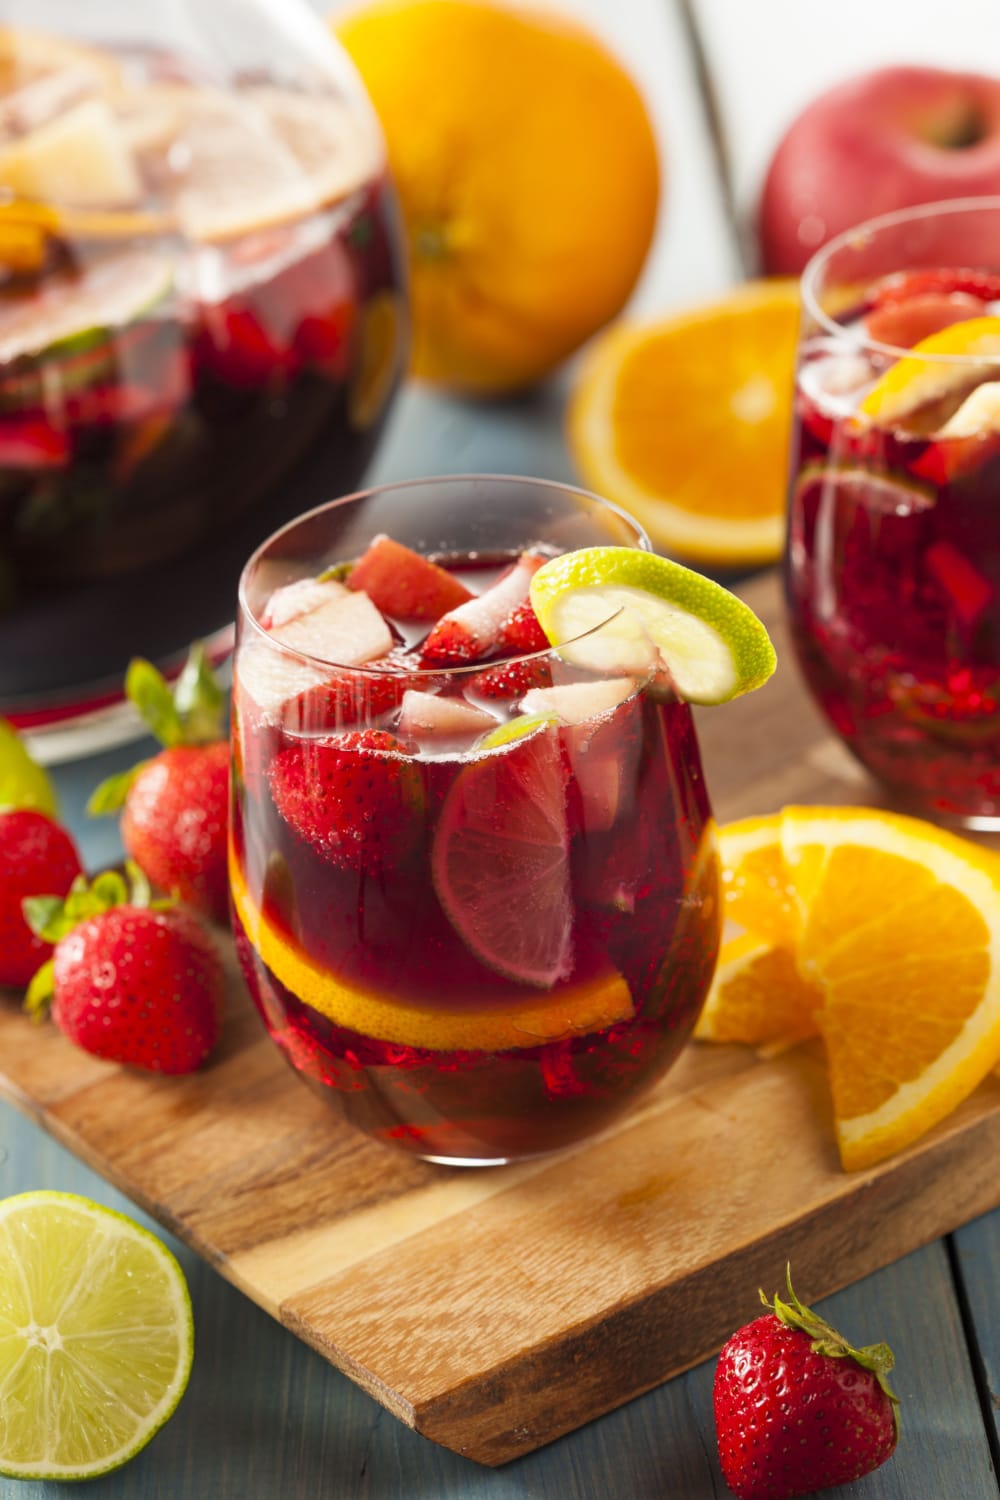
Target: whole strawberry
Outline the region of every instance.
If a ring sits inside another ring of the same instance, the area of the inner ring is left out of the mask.
[[[89,886],[82,877],[74,883],[65,902],[40,897],[25,903],[29,921],[42,939],[56,944],[51,958],[34,976],[25,1001],[28,1010],[39,1018],[48,1009],[55,1024],[72,1042],[96,1056],[155,1073],[182,1074],[198,1069],[220,1038],[224,972],[213,942],[194,913],[179,906],[150,900],[148,882],[133,868],[132,891],[116,872],[101,875]]]
[[[886,1381],[894,1359],[885,1343],[856,1349],[795,1296],[788,1271],[788,1301],[760,1299],[770,1311],[736,1332],[722,1349],[715,1372],[714,1405],[720,1464],[727,1483],[739,1500],[786,1500],[851,1482],[876,1469],[892,1455],[898,1438],[897,1399]]]
[[[0,812],[0,986],[25,987],[46,958],[46,944],[30,929],[23,914],[22,903],[25,898],[40,895],[64,897],[82,868],[74,842],[63,829],[46,814],[30,808],[15,808]]]
[[[140,658],[131,662],[126,677],[126,691],[149,728],[165,747],[153,758],[100,784],[87,808],[94,815],[122,811],[121,834],[126,851],[158,888],[171,892],[217,922],[227,921],[226,843],[228,811],[228,745],[223,736],[223,695],[200,648],[195,648],[173,691],[155,667]]]

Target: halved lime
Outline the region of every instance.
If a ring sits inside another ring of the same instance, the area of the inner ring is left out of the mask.
[[[106,257],[79,272],[50,279],[35,295],[0,304],[0,361],[5,363],[25,355],[60,355],[79,351],[101,340],[109,329],[123,326],[149,311],[168,296],[174,284],[174,267],[169,257],[151,250],[123,251]]]
[[[744,602],[720,584],[669,559],[628,547],[593,547],[563,554],[544,564],[531,579],[530,599],[546,636],[567,661],[607,675],[644,675],[665,664],[682,699],[699,704],[718,704],[760,687],[775,669],[775,652],[764,625]]]
[[[57,801],[53,785],[47,773],[33,761],[27,749],[12,725],[0,718],[0,811],[16,808],[30,808],[54,817],[57,811]]]
[[[176,1259],[156,1237],[125,1216],[82,1197],[53,1191],[34,1191],[0,1201],[0,1474],[15,1478],[81,1480],[111,1471],[136,1454],[173,1413],[187,1384],[193,1356],[193,1321],[187,1286]]]

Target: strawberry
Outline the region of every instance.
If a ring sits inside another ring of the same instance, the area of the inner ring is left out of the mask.
[[[546,559],[537,554],[525,553],[491,587],[441,617],[422,645],[422,657],[427,664],[462,665],[482,658],[498,645],[499,632],[518,606],[527,599],[531,578]]]
[[[68,1038],[90,1054],[152,1072],[178,1074],[194,1071],[205,1061],[220,1037],[224,985],[222,964],[211,940],[193,912],[166,902],[151,902],[149,886],[135,866],[131,867],[132,889],[118,872],[103,873],[90,886],[82,876],[74,883],[65,901],[39,897],[24,903],[29,923],[41,939],[55,944],[53,956],[36,974],[26,995],[26,1009],[39,1018],[50,1008],[53,1021]]]
[[[283,705],[282,724],[291,732],[314,733],[318,730],[332,731],[365,725],[399,706],[408,685],[405,663],[398,661],[398,670],[391,670],[397,663],[391,657],[382,659],[387,669],[341,673],[301,692]]]
[[[368,874],[378,874],[404,858],[414,847],[423,827],[424,793],[419,768],[403,754],[400,741],[384,730],[364,729],[287,744],[275,756],[267,774],[276,809],[295,831],[322,856],[340,867]]]
[[[201,648],[195,647],[173,691],[155,667],[140,658],[131,662],[126,675],[126,692],[164,749],[152,758],[101,783],[89,801],[88,812],[98,815],[122,810],[121,833],[126,851],[156,886],[172,892],[218,922],[225,922],[228,912],[226,845],[228,810],[228,744],[222,736],[223,697]]]
[[[472,598],[470,591],[454,574],[384,534],[379,534],[373,539],[348,576],[346,585],[353,590],[364,591],[384,614],[399,620],[436,621],[444,614]]]
[[[0,811],[0,986],[25,987],[46,956],[45,944],[32,932],[23,915],[22,902],[25,898],[42,895],[65,896],[82,867],[75,845],[67,833],[46,814],[29,808],[16,808]]]
[[[502,661],[477,673],[469,679],[467,686],[469,692],[491,699],[518,699],[531,689],[550,686],[552,681],[552,663],[549,656]]]
[[[760,1299],[770,1311],[736,1332],[721,1350],[715,1374],[714,1403],[720,1462],[726,1482],[739,1500],[786,1500],[851,1482],[881,1466],[893,1453],[898,1437],[897,1399],[886,1381],[894,1359],[885,1343],[856,1349],[796,1297],[787,1271],[788,1301]]]
[[[547,650],[550,644],[538,620],[529,598],[517,605],[500,627],[497,639],[498,646],[510,652],[527,653]]]
[[[876,281],[869,289],[865,305],[870,309],[909,300],[914,297],[927,294],[963,294],[985,303],[1000,300],[1000,275],[983,270],[964,267],[937,267],[924,269],[894,272]]]

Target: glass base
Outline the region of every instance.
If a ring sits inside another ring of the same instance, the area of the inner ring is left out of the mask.
[[[119,692],[99,696],[92,693],[75,701],[70,700],[31,712],[12,711],[7,715],[19,732],[33,758],[43,766],[57,765],[94,755],[145,738],[149,733],[134,706]],[[229,624],[204,641],[206,652],[221,683],[227,687],[231,676],[231,660],[234,642],[234,626]],[[177,677],[186,659],[183,655],[164,670],[168,677]]]

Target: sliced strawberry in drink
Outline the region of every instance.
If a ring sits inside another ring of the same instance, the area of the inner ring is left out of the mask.
[[[467,684],[467,692],[489,699],[518,700],[531,689],[551,687],[553,665],[552,658],[547,655],[529,658],[503,661],[494,666],[485,668],[470,678]]]
[[[452,573],[384,534],[378,534],[348,574],[347,584],[352,590],[364,590],[383,613],[401,621],[438,621],[443,614],[474,598],[469,589]]]
[[[448,612],[439,620],[423,643],[422,655],[430,664],[459,665],[478,660],[497,646],[501,628],[515,609],[527,599],[531,579],[546,559],[534,553],[523,553],[516,564],[509,568],[492,587]]]
[[[352,335],[356,320],[356,307],[349,302],[331,308],[325,316],[309,312],[299,320],[294,333],[294,348],[305,364],[317,369],[329,379],[345,379],[350,369],[352,346]]]
[[[372,725],[382,717],[398,708],[406,691],[408,678],[401,666],[394,671],[392,655],[380,660],[378,669],[342,673],[309,687],[283,704],[282,721],[285,728],[298,733],[327,732]]]
[[[204,304],[202,308],[202,333],[197,345],[199,361],[224,383],[240,388],[254,388],[268,384],[275,375],[291,375],[297,367],[297,359],[291,347],[279,341],[250,307],[233,304]]]
[[[0,468],[35,470],[65,467],[70,457],[70,445],[66,431],[52,424],[43,414],[0,415]]]
[[[500,648],[511,652],[526,653],[548,650],[549,644],[529,598],[517,605],[500,627],[496,643]]]
[[[440,814],[432,851],[434,889],[451,924],[473,954],[486,966],[520,983],[546,988],[569,976],[573,968],[573,918],[568,857],[569,841],[566,800],[567,770],[557,732],[543,728],[528,737],[511,742],[510,747],[473,760],[453,781]]]
[[[896,272],[881,278],[869,288],[866,298],[866,307],[870,309],[904,301],[926,294],[963,294],[984,303],[1000,300],[1000,273],[965,267],[937,267]]]
[[[956,323],[983,316],[984,302],[963,292],[943,293],[926,292],[904,300],[886,302],[873,309],[865,318],[865,329],[868,337],[874,341],[899,348],[910,348],[943,329]]]
[[[953,544],[943,538],[929,545],[924,555],[926,566],[947,595],[956,615],[966,628],[974,626],[994,597],[994,586]]]
[[[425,804],[422,778],[418,766],[403,753],[399,740],[383,730],[368,729],[287,744],[278,752],[267,771],[269,784],[278,813],[313,850],[335,865],[369,875],[381,875],[411,852],[422,836]]]

